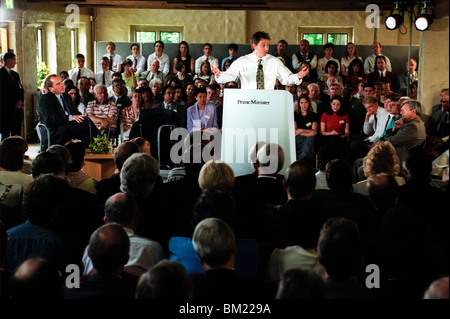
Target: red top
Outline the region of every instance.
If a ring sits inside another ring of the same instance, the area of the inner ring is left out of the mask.
[[[350,118],[348,114],[342,115],[337,115],[337,113],[333,113],[333,115],[329,115],[326,111],[324,114],[323,112],[321,119],[321,123],[325,123],[326,127],[326,132],[336,131],[340,135],[344,135],[345,133],[345,129],[346,123],[350,123]]]

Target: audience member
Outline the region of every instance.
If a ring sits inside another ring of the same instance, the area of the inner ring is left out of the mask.
[[[164,48],[164,44],[162,41],[159,40],[155,41],[154,46],[155,52],[149,55],[147,59],[148,69],[152,68],[151,67],[151,63],[156,59],[159,63],[158,64],[158,69],[163,75],[165,77],[169,74],[170,70],[170,61],[168,55],[165,53],[163,53]]]
[[[199,258],[205,273],[202,275],[193,278],[194,292],[194,299],[205,300],[224,300],[228,298],[239,299],[245,299],[251,296],[255,297],[257,292],[251,284],[238,276],[235,269],[236,243],[235,237],[233,231],[227,223],[217,218],[208,218],[201,221],[196,227],[192,239],[194,248]]]
[[[116,149],[114,153],[114,162],[117,169],[117,173],[115,173],[109,178],[98,181],[97,186],[97,195],[100,203],[105,203],[108,198],[113,195],[120,192],[120,172],[125,161],[133,154],[140,152],[137,144],[130,141],[125,141],[119,145]]]
[[[41,257],[56,264],[58,268],[64,270],[66,263],[66,251],[63,240],[52,229],[54,220],[59,212],[61,206],[64,202],[68,187],[67,183],[63,179],[50,175],[43,175],[30,184],[25,194],[23,205],[23,210],[27,218],[25,223],[12,228],[8,230],[8,258],[5,267],[6,271],[13,271],[26,260],[31,257]]]
[[[298,106],[298,111],[294,113],[296,146],[296,156],[297,160],[306,159],[313,163],[315,159],[315,142],[318,128],[318,124],[319,120],[317,113],[314,112],[312,108],[311,102],[308,95],[303,94],[299,96]]]
[[[369,74],[375,71],[376,71],[376,57],[380,56],[381,55],[382,47],[380,42],[374,42],[372,45],[372,54],[365,59],[364,62],[364,72],[365,74]],[[392,68],[390,60],[387,56],[383,56],[385,57],[386,67],[387,71],[391,72]]]
[[[154,58],[154,59],[150,61],[148,66],[148,70],[144,72],[139,75],[140,78],[145,78],[150,84],[153,79],[159,79],[161,82],[161,84],[164,83],[164,79],[165,77],[164,73],[159,70],[160,68],[160,63],[158,59]]]
[[[203,47],[203,51],[204,55],[200,57],[195,60],[195,71],[194,69],[195,74],[199,74],[201,70],[201,65],[204,60],[208,61],[210,65],[216,65],[217,68],[219,65],[218,59],[212,56],[212,51],[213,49],[211,44],[209,43],[205,43]]]
[[[449,277],[447,276],[448,277],[443,277],[432,282],[424,294],[423,299],[449,299]]]
[[[390,142],[394,146],[397,155],[400,160],[401,161],[405,160],[406,153],[411,148],[415,146],[420,145],[426,140],[426,134],[424,122],[421,120],[420,115],[421,104],[417,101],[413,100],[407,100],[402,103],[401,110],[401,120],[395,122],[394,127],[392,130],[393,134],[389,136],[385,136],[382,140]]]
[[[107,53],[102,56],[109,57],[110,63],[109,67],[111,71],[116,72],[122,72],[122,57],[119,55],[115,53],[115,51],[116,47],[114,42],[108,42],[106,45],[106,49]]]
[[[89,145],[91,136],[96,136],[98,132],[97,128],[93,124],[85,115],[81,115],[78,111],[69,95],[64,93],[64,85],[59,76],[52,74],[45,79],[44,84],[48,92],[40,97],[37,107],[37,113],[39,117],[39,121],[47,126],[50,131],[51,144],[64,144],[72,139],[80,139],[86,147]]]
[[[25,260],[14,273],[11,278],[9,290],[10,293],[9,298],[12,300],[53,300],[62,299],[64,295],[64,285],[58,269],[53,263],[43,258],[36,257]]]
[[[230,166],[224,162],[214,160],[210,160],[205,163],[200,171],[198,179],[199,186],[202,190],[209,189],[213,189],[222,191],[231,195],[234,184],[234,173]]]
[[[186,66],[186,73],[191,74],[196,73],[195,70],[195,63],[194,59],[189,53],[189,45],[186,41],[182,41],[179,43],[179,47],[177,55],[174,59],[173,62],[173,73],[177,75],[177,71],[175,67],[181,62],[184,61]]]
[[[187,109],[187,129],[191,134],[191,132],[201,130],[201,131],[214,129],[218,129],[217,118],[217,112],[216,107],[212,104],[207,102],[207,93],[206,88],[197,88],[194,94],[196,103]]]
[[[410,89],[411,88],[411,84],[415,81],[419,81],[419,78],[417,70],[417,62],[415,59],[411,58],[409,62],[407,60],[406,65],[406,72],[402,73],[399,77],[399,94],[406,96],[408,92],[407,93],[408,85]]]
[[[139,74],[135,73],[133,68],[132,66],[133,62],[129,59],[125,59],[122,64],[124,71],[122,74],[122,78],[125,82],[125,86],[131,90],[132,92],[135,90],[137,86],[137,82],[139,78]]]
[[[77,84],[81,76],[89,77],[90,76],[94,76],[94,72],[91,70],[87,68],[85,68],[85,58],[83,54],[78,54],[75,56],[76,64],[77,62],[77,67],[68,71],[68,78],[71,79],[74,84]]]
[[[340,64],[339,60],[338,60],[332,56],[333,53],[335,48],[334,44],[330,43],[326,43],[323,47],[323,49],[325,56],[317,60],[317,68],[318,78],[321,78],[326,72],[325,67],[326,65],[330,60],[336,62],[338,66],[336,74],[340,74]]]
[[[113,73],[114,72],[109,69],[109,62],[110,64],[108,57],[103,56],[101,59],[100,63],[101,71],[97,72],[95,75],[96,82],[99,84],[102,84],[108,87],[112,85],[112,77]]]
[[[94,178],[86,174],[82,169],[85,163],[84,162],[85,153],[86,153],[84,146],[81,142],[77,140],[73,140],[65,144],[64,147],[68,149],[70,153],[71,157],[71,163],[69,167],[68,172],[66,179],[70,186],[84,190],[96,195],[96,186],[98,181]]]
[[[358,227],[353,221],[343,218],[331,218],[324,223],[320,233],[318,246],[319,260],[321,264],[325,267],[326,275],[325,281],[328,299],[373,299],[372,295],[366,287],[358,284],[358,276],[363,264],[363,249],[361,237]]]
[[[392,72],[388,70],[387,65],[387,59],[385,56],[381,55],[375,58],[375,63],[376,69],[368,75],[368,81],[372,83],[379,81],[384,78],[388,78],[391,82],[391,86],[390,86],[393,91],[397,91],[399,88],[398,79],[395,73]]]
[[[139,220],[139,214],[137,204],[131,196],[123,193],[117,193],[109,198],[106,202],[104,210],[105,212],[104,220],[106,224],[111,223],[116,223],[122,226],[128,235],[130,242],[130,249],[128,262],[125,265],[124,271],[134,275],[140,275],[142,274],[164,258],[164,252],[162,247],[158,242],[136,235],[135,230]],[[88,254],[88,247],[86,247],[83,257],[84,274],[90,274],[93,269],[92,262]]]
[[[126,57],[128,59],[132,61],[132,66],[134,73],[140,74],[145,71],[146,67],[146,61],[145,57],[140,54],[140,47],[137,43],[133,43],[130,47],[131,52],[132,54]]]
[[[279,283],[276,299],[327,299],[326,287],[324,281],[325,280],[312,271],[306,271],[296,268],[298,269],[290,269],[283,274]]]
[[[342,76],[346,77],[349,75],[351,62],[356,59],[361,61],[362,62],[362,57],[360,57],[357,49],[354,43],[350,42],[348,43],[347,44],[346,49],[344,55],[345,56],[341,58],[340,64],[340,68]]]
[[[443,94],[441,94],[441,104],[433,106],[432,112],[426,124],[427,139],[430,147],[435,156],[443,153],[444,151],[449,149],[449,133],[450,129],[449,120],[449,95],[448,90]]]
[[[114,135],[117,130],[117,126],[119,119],[119,113],[117,105],[115,103],[108,99],[107,88],[102,84],[97,84],[94,90],[96,99],[88,103],[86,109],[86,113],[91,121],[96,125],[98,130],[99,130],[100,134],[105,134],[109,137]]]
[[[88,254],[92,261],[94,272],[86,279],[81,279],[79,283],[79,288],[71,288],[66,290],[64,299],[134,299],[136,284],[136,279],[124,275],[123,269],[129,258],[130,244],[129,238],[125,230],[119,224],[111,223],[99,227],[92,235],[89,242]]]
[[[174,300],[189,300],[193,298],[193,289],[191,279],[182,264],[176,261],[170,260],[162,260],[140,277],[136,289],[136,299]]]
[[[232,62],[236,60],[237,58],[236,54],[238,50],[238,48],[237,44],[233,43],[232,43],[228,45],[228,52],[229,56],[223,59],[222,58],[221,67],[221,71],[225,71],[224,68],[225,61],[230,60],[230,62]]]
[[[344,159],[335,159],[327,163],[326,170],[326,176],[327,184],[329,189],[316,190],[313,195],[313,198],[321,202],[327,210],[327,214],[332,217],[344,217],[352,220],[356,222],[360,230],[364,240],[370,240],[374,235],[374,230],[371,223],[373,216],[373,207],[367,197],[353,192],[353,175],[351,166]]]
[[[28,149],[28,145],[25,139],[19,136],[11,136],[2,140],[0,144],[0,203],[10,206],[14,206],[22,202],[23,194],[26,190],[29,184],[33,181],[32,177],[22,172],[25,154]]]
[[[361,168],[366,178],[353,185],[353,192],[364,195],[368,195],[367,183],[369,178],[377,174],[385,173],[395,177],[396,181],[399,186],[405,184],[405,179],[399,175],[400,171],[399,160],[391,143],[380,141],[373,145],[365,158],[363,159]]]
[[[301,39],[299,46],[299,51],[292,55],[292,68],[295,70],[300,71],[303,62],[308,62],[311,67],[311,71],[309,76],[314,83],[317,79],[317,56],[313,52],[309,52],[309,41],[305,39]]]
[[[326,218],[324,206],[311,198],[314,191],[316,179],[312,165],[305,161],[296,161],[290,165],[286,172],[284,185],[286,189],[288,200],[285,204],[276,207],[266,208],[264,225],[261,231],[262,248],[267,249],[271,248],[271,255],[267,269],[267,275],[272,279],[278,279],[288,270],[294,268],[299,268],[305,270],[312,270],[324,278],[324,269],[319,263],[316,248],[319,235],[320,229]],[[271,247],[275,242],[275,248]]]

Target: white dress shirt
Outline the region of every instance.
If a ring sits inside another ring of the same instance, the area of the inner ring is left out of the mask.
[[[121,65],[123,61],[121,56],[115,53],[114,54],[112,57],[113,62],[112,67],[112,71],[115,72],[120,72],[121,70],[117,68]],[[107,57],[109,60],[111,56],[108,53],[103,56]]]
[[[133,62],[132,66],[134,69],[135,73],[141,73],[145,71],[146,69],[146,60],[144,56],[140,55],[139,55],[136,57],[132,56],[134,55],[130,55],[126,58],[129,59]],[[136,68],[135,65],[135,63],[136,64]],[[136,63],[135,62],[136,60]]]
[[[390,119],[389,113],[383,108],[382,107],[378,107],[376,114],[374,114],[369,117],[369,121],[364,123],[363,129],[365,134],[369,135],[373,133],[373,135],[372,135],[368,138],[370,142],[373,142],[383,135],[389,119]]]
[[[79,69],[78,67],[68,71],[69,77],[73,82],[75,85],[76,87],[77,85],[77,77]],[[91,70],[84,67],[82,69],[81,67],[80,78],[81,76],[90,77],[94,77],[94,72]]]
[[[101,71],[95,74],[95,79],[97,84],[103,84],[107,87],[112,85],[112,77],[113,71],[112,71],[108,69],[108,70],[105,71],[105,83],[103,83],[103,71]]]
[[[160,71],[164,74],[164,78],[169,73],[170,69],[170,61],[168,55],[164,53],[162,53],[161,57],[157,57],[156,52],[155,52],[150,55],[149,56],[147,60],[147,69],[150,70],[150,65],[152,60],[156,59],[158,60],[160,65],[159,70]]]
[[[201,63],[206,60],[208,60],[210,64],[210,66],[213,66],[215,62],[216,64],[217,62],[217,66],[220,67],[220,65],[217,58],[213,57],[212,55],[208,57],[207,57],[204,55],[195,60],[195,72],[196,74],[200,73]]]
[[[237,77],[241,80],[241,89],[257,89],[256,77],[258,66],[258,58],[255,53],[251,53],[237,59],[237,60],[233,62],[227,71],[221,72],[220,76],[215,78],[217,83],[225,83],[231,81],[235,81]],[[297,74],[293,74],[279,59],[271,55],[268,54],[262,58],[262,62],[264,74],[264,89],[273,90],[277,79],[284,85],[294,84],[299,85],[303,82],[299,80]]]

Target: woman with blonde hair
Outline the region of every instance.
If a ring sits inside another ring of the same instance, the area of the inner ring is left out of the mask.
[[[203,190],[208,189],[212,189],[219,190],[231,195],[234,184],[234,173],[232,169],[229,165],[224,162],[220,161],[210,160],[204,164],[200,172],[198,180],[200,188]]]
[[[371,176],[383,173],[394,176],[399,186],[405,184],[405,178],[398,176],[400,169],[399,159],[396,154],[395,149],[390,142],[379,141],[372,147],[367,155],[363,160],[363,169],[364,175],[367,179],[354,184],[353,188],[354,192],[359,193],[364,195],[368,195],[367,186],[368,178]]]

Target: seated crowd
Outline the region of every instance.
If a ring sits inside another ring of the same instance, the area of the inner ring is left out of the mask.
[[[326,44],[322,59],[311,53],[307,41],[301,40],[300,51],[289,58],[284,52],[287,42],[278,42],[277,55],[293,73],[307,65],[309,73],[299,86],[276,84],[276,88],[288,90],[293,94],[296,160],[281,174],[286,159],[283,149],[278,144],[259,142],[248,151],[253,173],[236,177],[229,165],[218,160],[203,161],[197,153],[215,155],[209,140],[196,143],[195,133],[222,130],[223,88],[239,88],[239,81],[218,85],[211,70],[211,63],[225,70],[236,60],[237,45],[229,45],[229,57],[220,62],[212,56],[212,44],[204,44],[204,55],[196,60],[189,53],[189,45],[182,41],[172,67],[162,42],[155,42],[155,52],[146,59],[140,54],[138,44],[131,45],[131,55],[124,59],[115,53],[115,45],[110,41],[100,62],[102,72],[95,74],[84,67],[84,55],[76,55],[77,69],[48,76],[44,83],[37,110],[40,120],[50,131],[51,145],[32,161],[30,177],[21,171],[28,146],[25,139],[15,136],[4,139],[0,144],[1,266],[1,298],[18,299],[238,299],[389,299],[448,298],[448,216],[445,211],[448,188],[448,124],[449,89],[442,90],[439,103],[425,123],[421,117],[421,105],[414,96],[405,96],[407,87],[412,87],[418,73],[412,67],[400,78],[393,74],[390,59],[381,54],[381,43],[374,42],[372,55],[363,60],[353,43],[348,43],[345,55],[340,61],[333,57],[334,45]],[[147,124],[151,121],[186,128],[190,134],[185,141],[186,148],[181,161],[173,165],[167,181],[160,174],[163,151],[159,154]],[[85,148],[97,133],[121,139],[114,153],[115,173],[109,178],[98,181],[82,172]],[[67,265],[79,267],[81,279],[77,284],[68,285]],[[369,289],[367,267],[378,266],[379,272]],[[267,170],[276,163],[276,172]],[[413,59],[406,67],[418,64]]]

